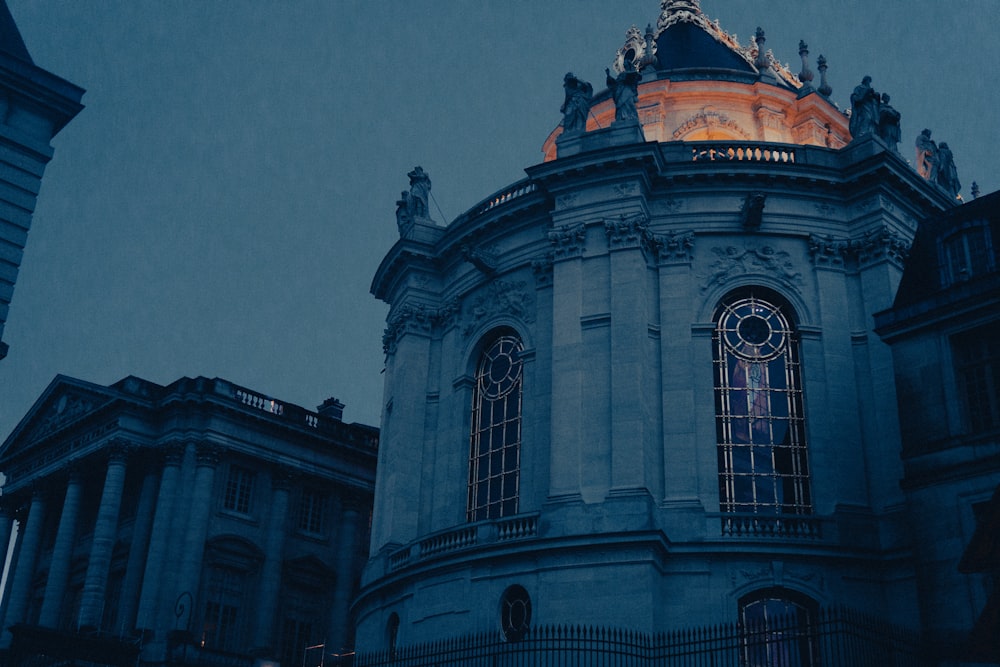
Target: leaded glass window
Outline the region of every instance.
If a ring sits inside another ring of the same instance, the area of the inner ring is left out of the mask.
[[[516,335],[506,333],[497,337],[484,349],[477,368],[473,398],[467,513],[467,520],[474,521],[516,514],[518,510],[521,426],[522,376],[522,343]]]
[[[723,512],[762,514],[811,514],[808,461],[806,448],[798,339],[789,318],[789,309],[780,300],[762,292],[740,293],[724,301],[716,313],[714,346],[716,410],[720,505]]]

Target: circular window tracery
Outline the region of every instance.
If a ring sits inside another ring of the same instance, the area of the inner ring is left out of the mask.
[[[723,314],[719,321],[719,330],[728,351],[740,358],[752,361],[764,361],[775,357],[785,351],[791,327],[785,317],[777,307],[752,295],[727,305]]]
[[[501,336],[484,353],[480,368],[479,376],[480,390],[487,399],[496,399],[504,396],[516,387],[522,371],[522,364],[520,356],[521,348],[520,340],[513,336]]]
[[[521,585],[514,585],[507,588],[502,595],[500,605],[500,614],[501,630],[507,642],[517,642],[525,638],[529,631],[531,616],[531,601],[528,592]]]

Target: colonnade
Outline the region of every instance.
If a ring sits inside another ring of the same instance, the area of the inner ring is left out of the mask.
[[[0,647],[10,646],[9,626],[27,622],[53,628],[68,624],[72,630],[94,628],[128,633],[134,628],[152,631],[151,639],[161,639],[184,622],[191,629],[193,617],[201,613],[206,601],[198,598],[213,515],[223,503],[216,496],[218,470],[226,452],[216,445],[179,441],[156,448],[139,448],[117,439],[100,450],[101,457],[75,462],[58,473],[33,480],[0,502],[0,541],[7,546],[16,520],[18,530],[1,611],[3,632]],[[270,496],[257,499],[266,512],[266,521],[260,521],[255,541],[262,555],[245,620],[249,646],[259,655],[272,654],[279,638],[283,567],[288,539],[295,527],[290,508],[296,474],[293,469],[270,466]],[[359,567],[357,554],[360,508],[346,497],[324,552],[318,554],[336,573],[329,587],[330,626],[325,635],[330,647],[342,646],[347,636],[351,588]],[[90,531],[80,524],[90,518],[84,507],[88,490],[83,465],[93,473],[99,461],[104,467],[98,474],[103,477],[76,616],[68,619],[69,588],[78,539]],[[116,545],[128,547],[114,618],[106,610]],[[185,592],[193,595],[184,618],[175,611],[175,603]],[[126,478],[141,475],[137,493],[126,493]],[[126,535],[121,516],[135,516]],[[47,562],[44,591],[33,590],[40,580]],[[41,595],[41,605],[31,612],[32,601]]]

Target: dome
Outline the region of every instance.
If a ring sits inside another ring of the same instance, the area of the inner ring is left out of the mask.
[[[811,73],[803,81],[765,49],[765,32],[759,28],[750,45],[744,47],[735,36],[725,31],[702,12],[699,0],[663,0],[655,28],[650,23],[643,34],[635,25],[627,30],[625,43],[618,51],[611,67],[613,75],[637,71],[642,74],[636,106],[645,141],[688,141],[768,142],[841,148],[851,140],[847,117],[824,95],[810,85]],[[588,132],[608,128],[615,120],[615,107],[608,90],[595,93],[586,128]],[[555,138],[562,132],[561,125],[550,134],[542,147],[546,162],[556,158]],[[808,46],[799,44],[805,69]]]

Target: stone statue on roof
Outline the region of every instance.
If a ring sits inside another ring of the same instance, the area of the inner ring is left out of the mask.
[[[953,157],[953,154],[946,142],[942,142],[938,147],[937,158],[937,169],[936,182],[947,192],[953,197],[957,197],[961,187]]]
[[[897,147],[901,137],[901,133],[900,124],[901,114],[890,105],[890,95],[883,93],[878,108],[878,117],[877,134],[881,138],[889,145],[891,149],[898,152]]]
[[[852,111],[849,126],[850,132],[854,140],[877,132],[878,118],[879,95],[871,86],[871,76],[865,76],[860,84],[856,86],[851,96]]]
[[[586,128],[586,122],[589,114],[593,89],[591,84],[578,78],[570,72],[564,76],[564,84],[565,98],[560,110],[563,114],[563,132],[567,134],[584,132]]]
[[[410,181],[410,190],[401,192],[400,199],[396,201],[396,218],[401,236],[405,236],[412,227],[412,223],[418,218],[429,219],[428,199],[431,188],[431,182],[429,177],[419,165],[408,174]]]
[[[932,133],[930,129],[924,129],[917,138],[915,143],[916,149],[916,167],[919,175],[926,179],[937,182],[937,155],[938,149],[936,144],[931,138]]]
[[[408,200],[409,204],[408,209],[411,218],[429,218],[429,211],[428,200],[431,187],[431,182],[429,177],[419,165],[414,170],[408,173],[410,181],[410,190]]]
[[[641,73],[634,71],[624,71],[615,77],[611,76],[610,70],[605,68],[607,85],[612,94],[615,105],[615,122],[638,122],[638,114],[636,106],[638,95],[637,86],[642,77]]]

